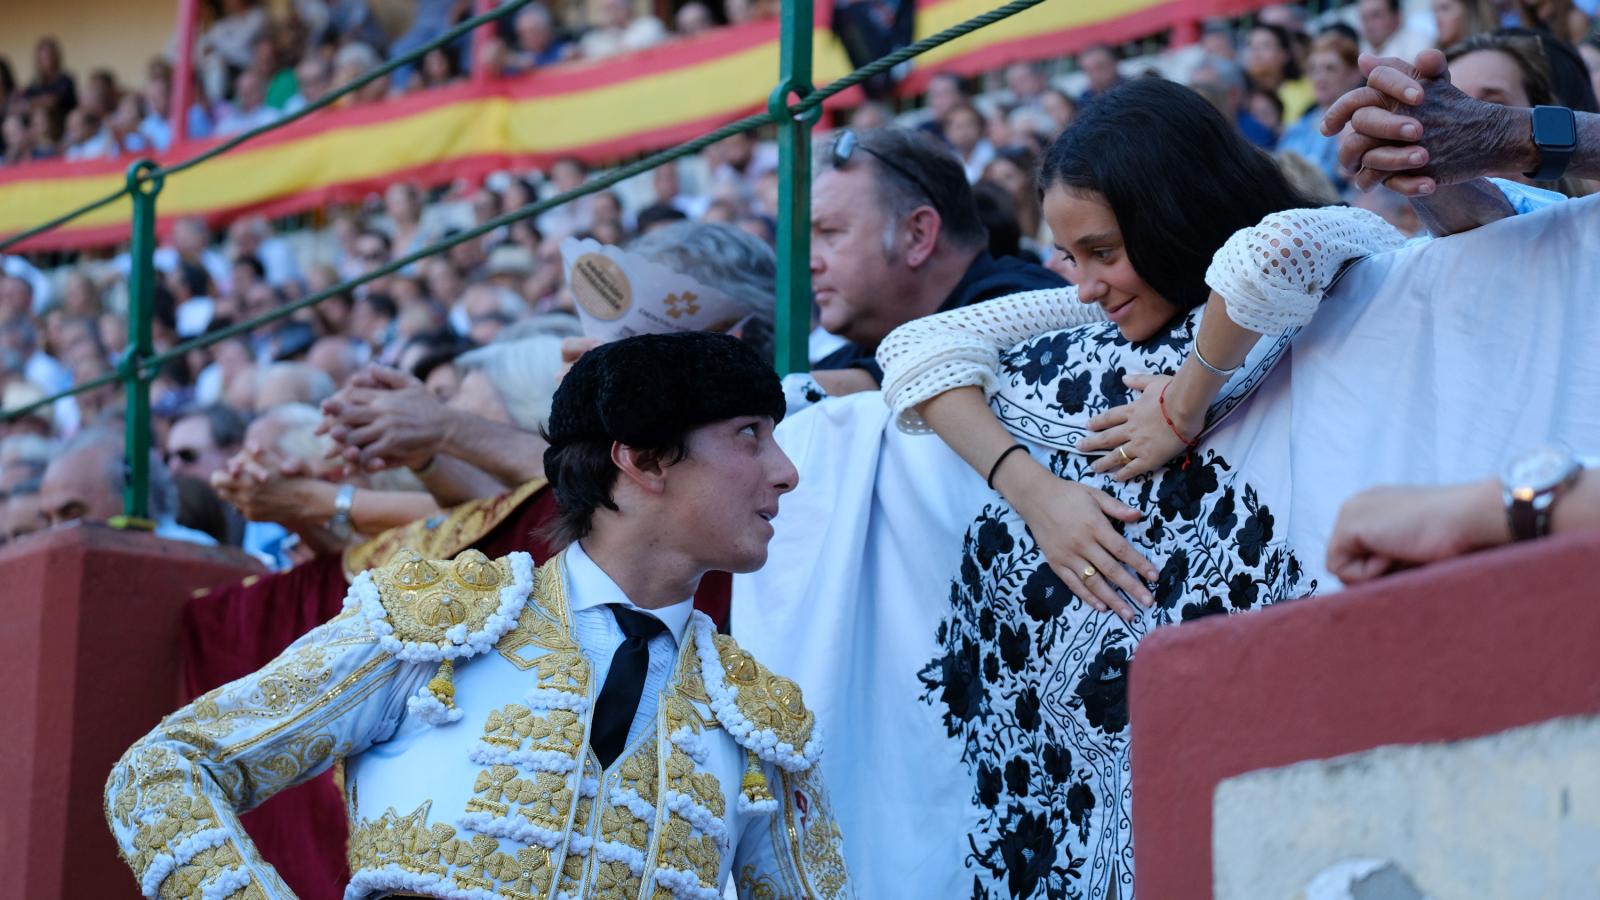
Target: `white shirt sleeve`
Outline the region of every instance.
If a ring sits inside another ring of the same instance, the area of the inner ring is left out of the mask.
[[[892,331],[880,345],[876,357],[884,372],[883,393],[901,429],[913,434],[931,431],[914,408],[937,395],[959,387],[980,386],[989,397],[998,389],[999,352],[1037,334],[1105,320],[1101,306],[1079,303],[1076,287],[1070,287],[1024,292],[913,320]]]

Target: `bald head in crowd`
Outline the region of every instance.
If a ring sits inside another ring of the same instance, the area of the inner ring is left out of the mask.
[[[40,479],[36,477],[15,485],[0,494],[0,546],[32,533],[43,530],[50,525],[41,508]]]
[[[327,373],[311,364],[299,362],[285,362],[271,365],[259,373],[255,389],[254,411],[263,412],[287,403],[298,403],[316,406],[335,392],[335,385]]]
[[[93,431],[83,433],[69,444],[47,468],[41,486],[41,510],[51,526],[75,520],[104,521],[122,512],[121,481],[121,440],[110,432]]]
[[[123,460],[123,438],[119,432],[108,428],[90,428],[77,434],[48,465],[40,487],[40,508],[47,522],[52,526],[80,520],[101,523],[123,512],[123,492],[126,481]],[[165,467],[159,459],[152,458],[149,470],[149,515],[158,521],[173,512],[172,486]]]

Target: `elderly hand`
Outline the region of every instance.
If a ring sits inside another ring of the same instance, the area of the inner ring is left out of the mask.
[[[1510,542],[1509,526],[1497,478],[1464,484],[1438,487],[1389,486],[1370,489],[1351,498],[1341,508],[1328,546],[1327,568],[1346,585],[1369,580],[1399,568],[1445,559]]]
[[[1124,384],[1140,394],[1133,402],[1114,408],[1091,419],[1087,425],[1095,434],[1079,442],[1078,448],[1086,452],[1109,451],[1090,466],[1095,472],[1113,472],[1115,481],[1125,482],[1159,468],[1185,452],[1187,446],[1172,429],[1174,425],[1185,435],[1192,437],[1199,434],[1204,425],[1206,409],[1188,410],[1173,397],[1168,397],[1166,414],[1172,417],[1173,424],[1169,425],[1161,409],[1160,396],[1164,388],[1175,379],[1171,376],[1133,374],[1124,377]]]
[[[414,468],[424,467],[449,441],[455,414],[415,377],[391,368],[374,365],[355,375],[347,386],[322,404],[324,419],[317,432],[328,435],[340,446],[335,452],[347,462],[370,472],[397,465]]]
[[[274,461],[257,446],[252,446],[232,457],[222,469],[212,474],[211,485],[220,497],[237,508],[250,521],[279,523],[291,528],[319,524],[328,517],[336,487],[326,482],[306,476],[307,467],[298,459]]]
[[[1419,55],[1414,66],[1396,58],[1363,55],[1359,62],[1368,84],[1344,95],[1329,108],[1322,124],[1323,133],[1330,136],[1350,125],[1340,143],[1340,166],[1354,173],[1353,182],[1365,191],[1381,183],[1406,196],[1425,196],[1443,186],[1462,183],[1483,175],[1516,170],[1523,164],[1522,151],[1528,132],[1526,112],[1473,99],[1451,85],[1443,53],[1431,49]]]

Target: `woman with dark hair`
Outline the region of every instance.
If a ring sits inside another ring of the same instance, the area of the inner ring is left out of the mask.
[[[1491,0],[1432,0],[1432,10],[1435,18],[1437,47],[1446,48],[1476,35],[1493,31],[1498,26],[1498,15]]]
[[[1296,122],[1315,103],[1310,83],[1303,76],[1300,63],[1295,51],[1294,40],[1285,28],[1276,25],[1258,24],[1248,32],[1243,57],[1243,64],[1252,86],[1256,90],[1275,93],[1283,104],[1283,122]]]
[[[1528,28],[1546,31],[1558,39],[1571,44],[1579,43],[1588,35],[1591,25],[1588,15],[1571,0],[1517,0],[1516,8],[1523,25]]]
[[[1038,165],[1036,156],[1024,149],[1012,147],[997,151],[995,158],[985,167],[981,180],[998,185],[1011,197],[1016,207],[1022,245],[1025,250],[1043,255],[1041,241],[1045,234],[1038,192],[1034,183],[1034,176]]]
[[[1308,64],[1309,74],[1316,103],[1301,119],[1286,129],[1275,149],[1277,153],[1295,152],[1319,168],[1339,190],[1346,184],[1337,159],[1337,139],[1321,135],[1319,126],[1325,112],[1340,96],[1364,83],[1364,79],[1358,67],[1359,47],[1356,40],[1336,31],[1330,30],[1319,35],[1312,43]]]
[[[885,394],[904,431],[934,430],[996,490],[970,522],[932,657],[920,671],[924,704],[939,712],[973,780],[966,879],[978,881],[977,896],[1044,897],[1115,887],[1115,897],[1132,897],[1127,666],[1141,638],[1153,627],[1210,614],[1242,611],[1309,593],[1317,587],[1273,520],[1289,484],[1281,447],[1260,436],[1288,434],[1259,420],[1289,412],[1268,402],[1212,430],[1260,385],[1346,260],[1399,245],[1395,231],[1363,210],[1317,210],[1204,99],[1177,84],[1144,78],[1119,87],[1094,104],[1050,149],[1038,174],[1045,218],[1074,275],[1072,288],[1023,294],[902,325],[880,347]]]

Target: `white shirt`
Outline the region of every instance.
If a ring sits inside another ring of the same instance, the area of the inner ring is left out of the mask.
[[[669,36],[663,22],[651,16],[640,16],[621,29],[605,28],[596,28],[583,35],[579,44],[586,59],[597,59],[629,51],[642,49],[664,42]]]
[[[1379,56],[1391,56],[1400,58],[1411,63],[1421,51],[1433,48],[1433,40],[1428,36],[1403,25],[1380,46],[1371,44],[1363,39],[1363,51],[1372,53]]]
[[[573,615],[573,633],[585,657],[592,667],[594,684],[604,685],[613,656],[626,637],[607,605],[619,604],[657,618],[666,625],[666,631],[652,638],[648,645],[650,661],[638,708],[628,733],[627,744],[631,744],[652,729],[660,694],[673,674],[680,646],[692,613],[692,597],[667,607],[645,611],[632,603],[622,590],[584,551],[578,541],[567,548],[565,559],[568,581],[568,596]]]

